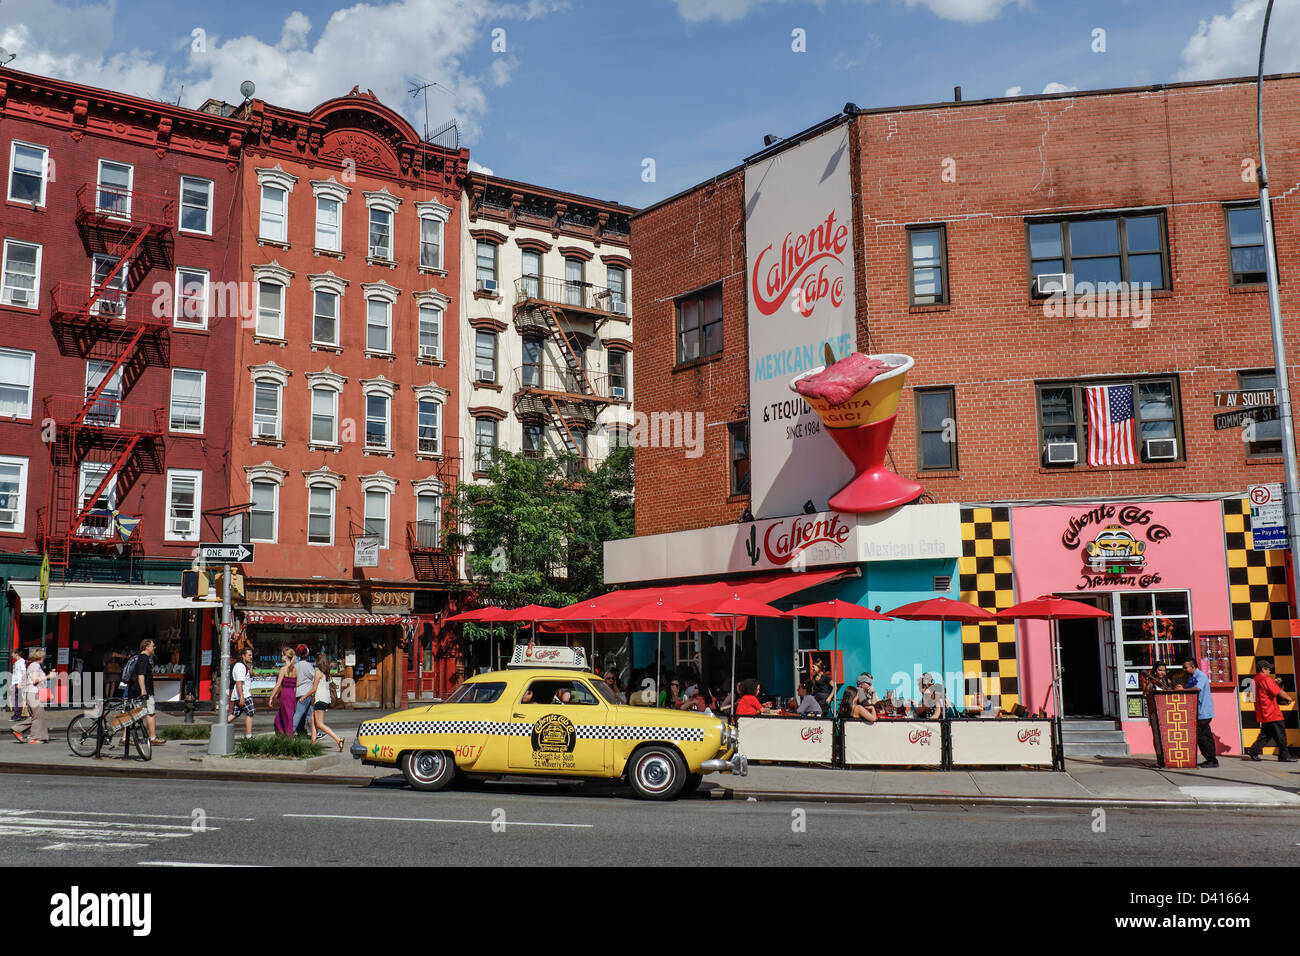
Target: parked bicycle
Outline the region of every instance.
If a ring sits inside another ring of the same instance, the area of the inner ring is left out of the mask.
[[[152,755],[152,743],[145,724],[146,703],[143,699],[135,700],[115,698],[99,703],[90,710],[74,718],[68,726],[67,735],[68,743],[74,754],[84,757],[97,756],[103,749],[112,747],[120,733],[125,758],[129,758],[132,744],[142,760],[150,760]]]

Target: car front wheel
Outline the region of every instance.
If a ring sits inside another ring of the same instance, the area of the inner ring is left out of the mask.
[[[649,800],[670,800],[676,798],[687,784],[687,771],[682,759],[675,750],[666,746],[652,745],[640,749],[632,757],[628,772],[628,779],[637,797]]]
[[[454,762],[450,753],[441,751],[405,751],[400,758],[400,767],[408,784],[415,790],[430,792],[440,791],[451,783],[456,774]]]

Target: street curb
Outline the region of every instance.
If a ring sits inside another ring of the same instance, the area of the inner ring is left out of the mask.
[[[366,776],[321,775],[310,773],[300,773],[265,771],[250,772],[177,768],[127,767],[90,763],[86,766],[59,766],[44,764],[27,764],[11,762],[0,762],[0,773],[19,774],[109,777],[135,777],[184,780],[214,780],[261,783],[303,783],[345,786],[368,786],[373,778]]]
[[[1013,797],[886,794],[836,794],[777,791],[744,791],[722,787],[723,799],[763,802],[789,802],[855,804],[914,804],[1075,809],[1246,810],[1250,809],[1300,811],[1300,804],[1276,802],[1212,801],[1157,799],[1030,797]]]

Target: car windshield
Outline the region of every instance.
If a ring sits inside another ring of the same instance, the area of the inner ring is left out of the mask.
[[[506,686],[504,682],[467,682],[458,687],[443,703],[492,703],[499,699]]]
[[[595,689],[598,695],[607,703],[613,705],[618,705],[622,703],[616,696],[606,683],[602,681],[593,681],[592,685]]]

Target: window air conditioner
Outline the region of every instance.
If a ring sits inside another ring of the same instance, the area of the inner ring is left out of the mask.
[[[1035,293],[1040,296],[1050,296],[1056,294],[1067,294],[1072,291],[1073,283],[1073,275],[1069,273],[1054,273],[1052,274],[1041,274],[1036,277],[1035,284]]]
[[[496,279],[479,279],[477,282],[477,290],[495,293],[498,291],[498,284]]]
[[[390,258],[388,246],[380,246],[370,245],[370,256],[373,258],[378,258],[386,260]]]
[[[438,358],[438,348],[435,346],[430,346],[426,345],[419,348],[419,357],[423,358],[434,359]]]
[[[1150,439],[1145,441],[1144,446],[1145,459],[1149,461],[1161,461],[1176,460],[1178,455],[1177,440],[1172,438]]]
[[[187,536],[191,534],[193,523],[192,519],[184,518],[172,518],[172,533],[176,536]]]
[[[274,422],[264,422],[257,422],[257,437],[274,439],[278,437],[278,424]]]
[[[625,300],[616,298],[611,301],[611,310],[617,314],[626,316],[628,313],[628,307]]]
[[[491,383],[495,383],[495,372],[492,370],[485,370],[479,369],[476,374],[476,379],[478,382]]]
[[[16,526],[17,522],[17,511],[14,509],[0,509],[0,527],[12,528]]]
[[[29,301],[29,294],[27,290],[21,289],[13,289],[10,294],[10,298],[11,304],[18,305],[26,305]]]
[[[1047,464],[1074,464],[1078,463],[1077,442],[1047,442],[1045,450]]]
[[[615,399],[623,399],[625,396],[625,389],[622,387],[612,387],[611,390],[612,397]]]

